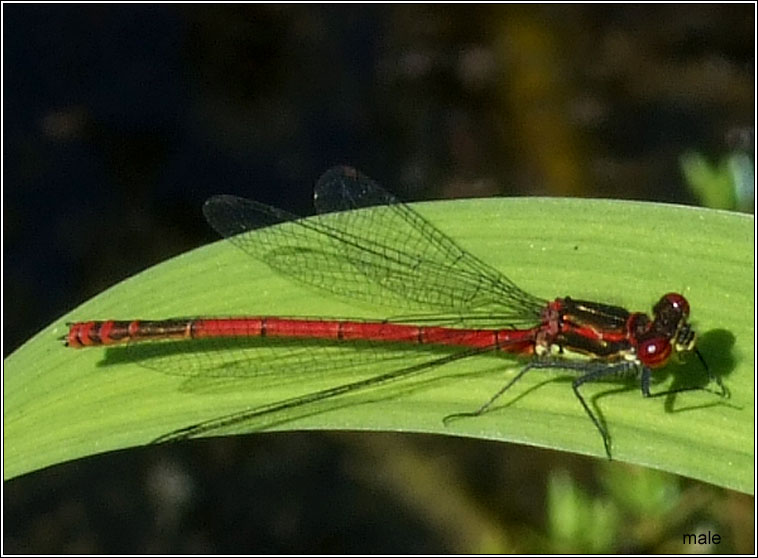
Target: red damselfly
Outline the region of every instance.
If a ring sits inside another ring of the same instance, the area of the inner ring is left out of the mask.
[[[419,314],[383,320],[257,317],[87,321],[71,324],[65,343],[74,348],[123,344],[159,347],[147,365],[160,370],[171,366],[189,375],[247,376],[270,366],[277,360],[280,366],[327,370],[331,367],[356,365],[383,359],[381,344],[403,345],[406,351],[422,345],[448,347],[452,352],[415,364],[398,365],[387,372],[201,422],[159,437],[156,442],[194,437],[375,386],[387,384],[447,363],[487,352],[503,352],[530,357],[530,362],[475,412],[452,414],[443,419],[481,415],[528,371],[536,369],[562,369],[579,375],[572,381],[573,392],[602,437],[607,457],[611,457],[610,434],[580,393],[582,384],[614,376],[638,375],[643,396],[649,397],[653,371],[666,365],[672,357],[694,351],[723,396],[729,394],[718,377],[712,375],[695,346],[695,333],[688,322],[690,305],[680,293],[663,294],[649,315],[607,304],[564,297],[548,301],[526,293],[505,276],[462,248],[408,205],[402,203],[364,175],[349,167],[336,167],[326,172],[316,184],[314,199],[320,217],[305,219],[254,201],[226,195],[212,197],[204,204],[204,213],[211,226],[232,243],[280,273],[321,290],[365,302],[386,304]],[[165,343],[183,344],[213,341],[210,352],[194,352],[195,359],[174,360]],[[259,346],[248,351],[234,345],[245,338],[269,342],[290,340],[269,359]],[[333,349],[352,345],[373,349],[344,353]],[[584,359],[566,358],[566,353],[579,353]],[[323,344],[312,348],[306,342],[316,340]]]

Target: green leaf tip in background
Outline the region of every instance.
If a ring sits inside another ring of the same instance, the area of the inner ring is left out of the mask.
[[[716,209],[736,210],[746,212],[750,211],[754,204],[754,185],[755,181],[753,161],[747,153],[736,151],[725,156],[714,165],[703,155],[696,152],[690,152],[683,154],[680,158],[680,167],[687,185],[703,206]]]
[[[754,325],[753,272],[754,219],[746,215],[696,208],[632,202],[536,198],[444,201],[417,205],[419,211],[468,250],[500,270],[526,290],[546,299],[562,296],[596,300],[647,313],[664,292],[679,291],[689,299],[700,349],[713,372],[721,377],[733,396],[727,401],[708,391],[691,391],[661,398],[642,398],[637,383],[588,383],[582,388],[589,403],[598,409],[611,434],[614,458],[688,476],[744,492],[753,492]],[[102,319],[155,319],[182,316],[283,315],[381,318],[393,314],[385,309],[365,308],[318,293],[279,276],[227,242],[218,242],[182,255],[139,274],[107,290],[50,325],[4,360],[4,474],[6,479],[67,460],[146,443],[173,430],[236,411],[358,379],[346,368],[335,378],[296,372],[280,382],[258,377],[197,389],[187,377],[159,373],[119,357],[121,348],[70,349],[60,341],[68,322]],[[270,429],[330,429],[415,431],[509,441],[604,457],[603,442],[570,388],[571,373],[531,371],[485,415],[442,424],[446,415],[475,410],[517,372],[524,361],[504,355],[483,355],[428,370],[406,389],[403,382],[366,394],[351,394],[272,425]],[[705,373],[696,359],[657,371],[653,392],[688,385],[707,385]],[[392,370],[387,362],[374,366],[372,375]]]

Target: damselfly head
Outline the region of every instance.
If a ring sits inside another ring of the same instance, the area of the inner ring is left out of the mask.
[[[684,354],[692,351],[695,346],[695,333],[688,322],[690,306],[686,299],[678,293],[668,293],[661,298],[653,308],[653,320],[644,332],[639,333],[636,338],[637,352],[638,357],[643,364],[651,368],[659,368],[666,364],[673,353],[677,355],[677,360],[681,361]]]

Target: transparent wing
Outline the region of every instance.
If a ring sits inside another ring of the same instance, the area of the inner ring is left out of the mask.
[[[371,179],[348,167],[335,167],[326,172],[317,183],[314,197],[319,216],[305,219],[254,201],[227,195],[213,197],[203,206],[206,219],[218,232],[244,251],[262,261],[280,274],[336,295],[408,312],[432,312],[470,327],[480,320],[518,325],[538,321],[545,301],[526,293],[501,273],[466,251],[409,206],[400,202]]]

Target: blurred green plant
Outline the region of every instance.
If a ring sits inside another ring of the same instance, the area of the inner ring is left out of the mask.
[[[685,549],[682,537],[685,533],[700,533],[709,528],[721,533],[723,550],[736,552],[735,543],[719,528],[713,504],[724,493],[717,488],[695,485],[682,489],[683,479],[671,474],[630,465],[614,465],[600,468],[598,481],[602,489],[592,494],[565,470],[557,470],[549,477],[547,497],[547,537],[554,553],[625,553],[630,552],[659,553],[680,552],[684,550],[713,551],[713,545],[700,545],[695,549]]]
[[[754,163],[746,153],[736,151],[725,156],[714,165],[703,155],[696,152],[688,152],[680,157],[680,165],[686,182],[689,188],[698,199],[702,206],[714,209],[734,210],[744,212],[748,212],[752,210],[754,202]]]
[[[547,526],[549,539],[553,547],[550,551],[556,553],[602,553],[611,551],[618,538],[620,514],[618,505],[608,497],[594,497],[586,493],[565,470],[559,470],[550,475],[548,486],[547,501],[548,519]]]

